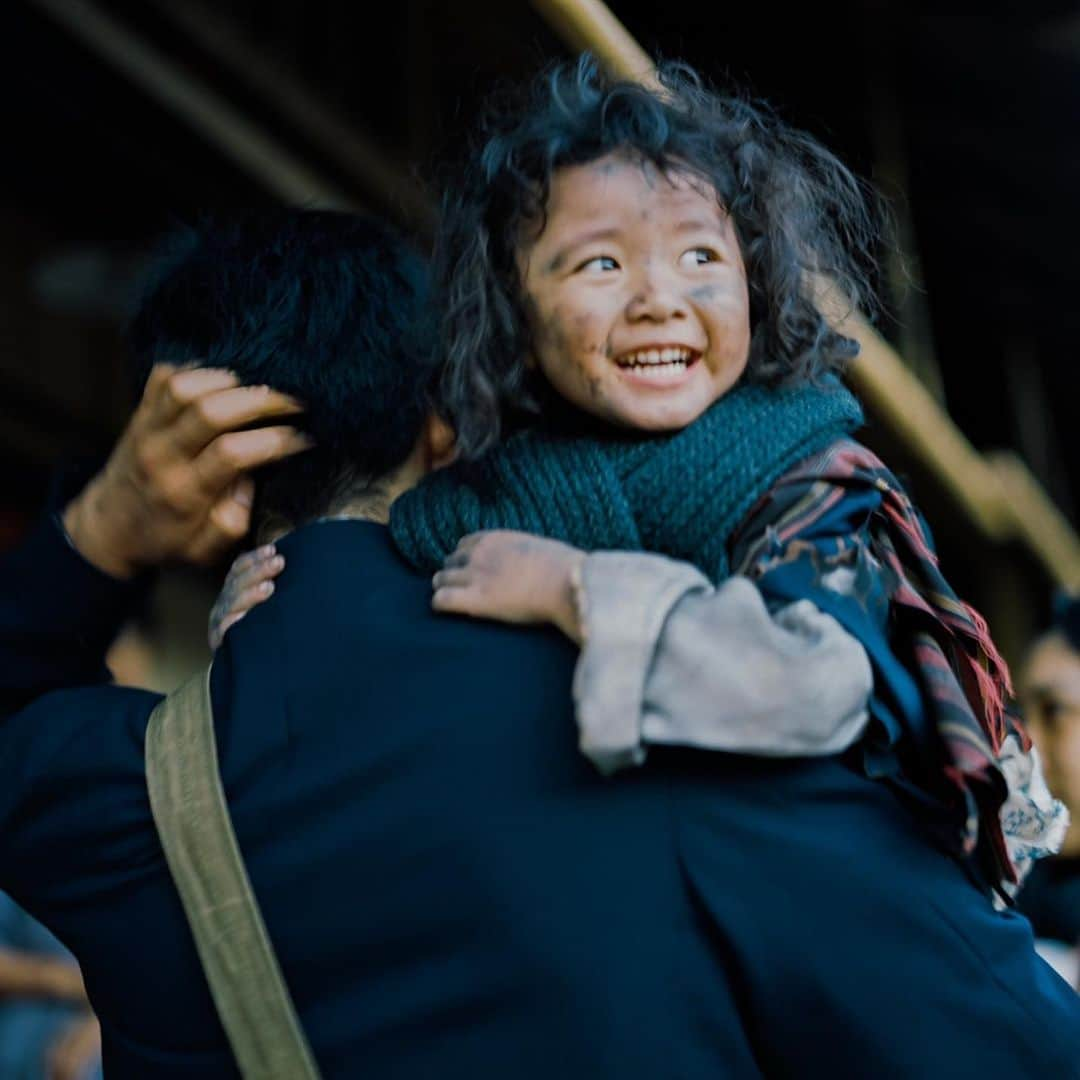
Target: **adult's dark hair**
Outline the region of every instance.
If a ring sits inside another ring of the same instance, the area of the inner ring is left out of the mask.
[[[143,381],[155,361],[231,368],[245,384],[266,385],[299,398],[306,410],[296,424],[313,435],[315,448],[260,471],[256,481],[256,525],[294,525],[333,511],[355,495],[377,490],[379,481],[405,460],[417,439],[430,403],[432,357],[428,271],[425,260],[389,226],[371,219],[337,212],[279,209],[215,219],[177,230],[163,245],[148,286],[129,329],[129,341]]]
[[[442,319],[443,371],[439,393],[441,409],[456,425],[461,453],[476,455],[497,441],[509,414],[537,407],[525,361],[530,349],[528,324],[515,253],[525,229],[542,228],[552,175],[561,167],[586,163],[620,151],[668,172],[687,170],[711,184],[734,223],[748,274],[752,337],[746,379],[776,383],[815,378],[836,369],[858,352],[857,343],[833,330],[821,312],[820,289],[828,281],[834,304],[873,309],[872,279],[879,232],[879,203],[838,159],[811,137],[787,126],[765,106],[715,92],[685,63],[659,65],[663,93],[604,75],[590,57],[553,66],[509,99],[495,102],[481,120],[462,167],[448,181],[436,251],[436,278]]]

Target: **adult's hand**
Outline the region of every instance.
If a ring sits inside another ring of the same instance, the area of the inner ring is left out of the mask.
[[[63,523],[74,545],[89,562],[116,578],[130,578],[144,568],[176,560],[205,565],[216,561],[245,536],[249,528],[253,490],[250,471],[311,447],[310,438],[289,425],[247,427],[302,412],[302,406],[294,399],[264,386],[243,386],[232,372],[207,368],[180,368],[163,364],[153,368],[142,399],[105,466],[63,513]]]

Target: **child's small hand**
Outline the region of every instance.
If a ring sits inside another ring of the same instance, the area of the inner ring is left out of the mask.
[[[433,609],[442,612],[451,612],[515,623],[552,623],[580,645],[582,633],[575,595],[575,580],[585,553],[562,542],[513,531],[499,530],[475,533],[464,538],[433,579]]]
[[[227,630],[246,615],[250,610],[270,597],[274,590],[273,578],[280,574],[285,565],[284,557],[278,554],[273,544],[269,544],[239,556],[233,563],[209,617],[209,643],[212,650],[216,650],[221,644]]]

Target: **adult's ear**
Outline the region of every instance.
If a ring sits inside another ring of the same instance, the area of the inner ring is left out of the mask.
[[[457,455],[456,433],[449,423],[435,412],[430,412],[425,420],[421,435],[425,465],[428,470],[434,470],[451,464]]]

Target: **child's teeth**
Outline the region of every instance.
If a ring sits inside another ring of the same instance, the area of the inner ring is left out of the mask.
[[[682,373],[686,370],[690,362],[690,353],[686,349],[675,347],[671,348],[644,350],[635,354],[629,354],[619,361],[621,366],[660,380]]]
[[[626,356],[620,363],[624,366],[631,367],[659,367],[673,365],[686,366],[690,360],[686,350],[679,348],[664,348],[647,350]]]
[[[663,363],[650,363],[636,366],[635,370],[641,375],[662,379],[686,371],[686,362],[676,361]]]

